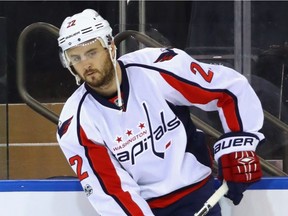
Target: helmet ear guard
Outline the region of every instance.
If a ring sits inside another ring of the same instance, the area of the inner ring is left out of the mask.
[[[61,63],[64,68],[68,68],[68,64],[66,63],[68,63],[66,59],[65,60],[65,55],[61,48],[59,50],[59,58]]]
[[[76,83],[78,85],[82,84],[81,83],[81,79],[77,73],[76,72],[73,66],[70,66],[66,57],[65,52],[62,51],[62,49],[59,50],[59,55],[60,61],[63,67],[68,69],[71,74],[75,77]]]

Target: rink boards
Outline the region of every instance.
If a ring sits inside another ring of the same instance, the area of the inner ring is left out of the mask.
[[[4,180],[0,181],[0,197],[1,215],[10,216],[63,216],[67,215],[80,216],[95,216],[97,215],[88,201],[84,193],[78,180],[74,179],[70,179],[68,180]],[[288,216],[288,178],[280,177],[282,178],[265,178],[250,187],[245,193],[243,200],[238,206],[234,206],[232,202],[226,198],[222,198],[220,202],[222,209],[223,216]],[[216,180],[215,182],[216,186],[218,183]]]

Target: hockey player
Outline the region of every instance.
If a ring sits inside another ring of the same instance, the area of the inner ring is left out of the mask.
[[[117,59],[116,54],[116,47],[113,41],[112,30],[108,22],[92,9],[87,9],[82,12],[66,18],[60,28],[59,44],[61,60],[64,65],[75,77],[79,87],[66,102],[60,116],[57,139],[69,163],[77,175],[89,200],[97,212],[103,216],[141,215],[178,216],[192,215],[200,209],[204,203],[214,192],[214,179],[211,171],[212,161],[202,132],[196,128],[190,118],[189,107],[195,106],[207,111],[218,111],[225,132],[215,144],[213,156],[219,167],[219,178],[227,181],[229,190],[227,196],[236,205],[240,203],[244,192],[249,185],[261,179],[262,173],[258,158],[255,152],[257,145],[265,139],[259,131],[263,123],[263,113],[260,102],[246,79],[240,74],[232,69],[219,65],[211,65],[199,62],[180,49],[147,48],[124,55]],[[218,216],[222,214],[218,204],[207,215]]]

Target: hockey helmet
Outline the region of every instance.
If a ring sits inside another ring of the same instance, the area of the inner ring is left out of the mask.
[[[59,33],[58,44],[61,48],[63,52],[70,48],[78,45],[92,39],[101,39],[101,44],[102,42],[103,47],[107,47],[110,45],[112,38],[112,29],[109,24],[107,20],[103,19],[95,10],[91,9],[85,9],[83,12],[76,14],[71,17],[67,17],[63,22],[60,29]]]
[[[88,41],[95,39],[99,40],[103,47],[109,48],[113,39],[112,33],[112,29],[109,24],[107,20],[103,19],[95,10],[91,9],[86,9],[79,13],[72,16],[67,17],[63,22],[60,28],[59,33],[58,44],[60,48],[60,59],[64,67],[69,69],[72,74],[77,76],[70,67],[69,62],[65,53],[70,48],[83,44]],[[76,80],[78,84],[78,82],[76,76]]]

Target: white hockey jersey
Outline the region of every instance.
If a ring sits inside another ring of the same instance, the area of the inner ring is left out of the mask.
[[[183,51],[178,49],[146,48],[135,52],[124,55],[118,59],[122,72],[121,92],[123,96],[124,110],[120,110],[116,105],[107,99],[98,95],[86,84],[81,85],[66,102],[60,116],[57,137],[59,143],[69,163],[77,175],[89,200],[98,213],[105,216],[130,215],[153,215],[151,208],[158,205],[152,201],[184,188],[196,188],[211,175],[209,155],[201,134],[195,127],[190,118],[189,107],[195,106],[207,111],[218,111],[224,132],[247,132],[256,134],[261,141],[264,137],[259,131],[263,123],[263,113],[260,101],[246,79],[240,74],[232,69],[219,65],[214,65],[198,62]]]

